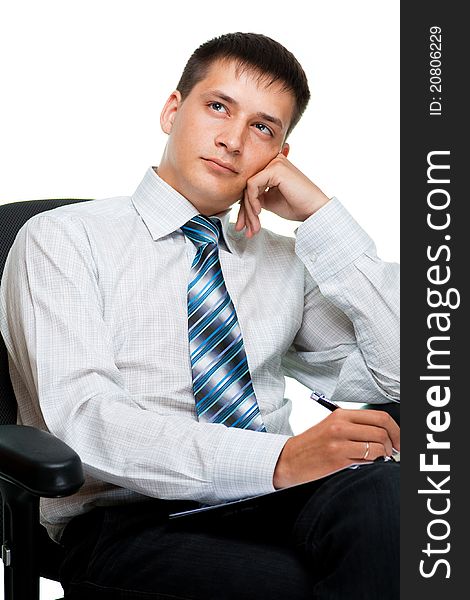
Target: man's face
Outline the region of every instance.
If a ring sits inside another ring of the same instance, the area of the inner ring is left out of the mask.
[[[282,90],[282,85],[277,82],[267,87],[266,82],[257,80],[257,72],[246,71],[237,76],[235,61],[216,61],[211,66],[205,78],[195,85],[183,102],[179,92],[174,92],[167,101],[161,116],[161,127],[169,137],[158,171],[159,176],[194,204],[202,214],[211,215],[226,209],[241,198],[248,179],[261,170],[282,150],[287,156],[288,147],[284,141],[294,110],[294,98],[291,92]]]

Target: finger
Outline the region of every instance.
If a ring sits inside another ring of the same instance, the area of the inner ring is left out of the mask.
[[[240,202],[240,206],[239,210],[235,227],[236,231],[242,231],[245,226],[245,218],[244,203],[242,199]]]
[[[394,419],[386,412],[378,410],[372,410],[363,409],[359,410],[346,411],[354,414],[350,418],[352,422],[359,424],[367,424],[385,430],[391,442],[392,446],[398,450],[400,450],[400,428]]]
[[[256,215],[260,215],[262,208],[261,197],[265,192],[269,191],[269,187],[263,187],[258,189],[258,195],[254,198],[252,203],[253,209]]]
[[[392,453],[393,444],[388,433],[384,428],[367,425],[359,425],[355,424],[349,432],[349,439],[356,442],[364,443],[368,442],[378,444],[382,446],[386,454],[390,456]]]
[[[389,456],[386,451],[383,445],[373,442],[352,442],[348,447],[348,458],[357,462],[368,462],[384,456]]]
[[[247,193],[245,196],[244,205],[245,213],[245,217],[248,221],[250,230],[253,235],[257,233],[260,229],[260,223],[258,215],[254,213],[253,206],[247,198]]]
[[[383,446],[387,455],[391,455],[392,451],[393,443],[388,430],[384,425],[387,421],[388,414],[384,413],[378,416],[369,414],[357,415],[353,413],[375,413],[376,411],[338,409],[332,413],[331,419],[334,433],[337,437],[356,442],[374,442]]]
[[[246,192],[246,189],[245,189],[242,202],[243,210],[243,217],[244,225],[246,228],[245,234],[247,237],[251,237],[251,232],[249,216],[247,209],[247,204],[248,204]]]
[[[269,188],[272,184],[269,180],[269,170],[265,168],[265,170],[255,175],[247,181],[247,186],[246,188],[248,199],[252,207],[255,214],[259,215],[262,207],[260,198]]]
[[[245,208],[245,215],[246,213],[248,219],[249,227],[250,232],[254,235],[260,230],[260,226],[258,217],[253,213],[253,210],[251,206],[247,205]]]
[[[249,190],[247,186],[247,199],[252,209],[252,211],[256,216],[260,214],[262,208],[260,196],[265,192],[268,188],[264,186],[260,187],[255,186],[251,186]]]

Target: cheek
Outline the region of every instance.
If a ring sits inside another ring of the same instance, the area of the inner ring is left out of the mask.
[[[192,155],[196,152],[198,142],[200,137],[191,124],[187,124],[179,122],[172,128],[171,137],[167,146],[170,155],[177,166],[182,166],[191,160]]]
[[[197,159],[201,156],[208,156],[214,154],[215,144],[214,140],[215,138],[214,128],[208,123],[201,119],[189,122],[179,138],[181,155],[185,156],[189,159]]]
[[[258,144],[255,144],[246,154],[246,159],[247,169],[246,171],[247,179],[261,171],[277,156],[279,152],[278,148],[271,148],[262,147]]]

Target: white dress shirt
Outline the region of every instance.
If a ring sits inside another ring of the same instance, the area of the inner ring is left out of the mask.
[[[399,266],[378,260],[373,242],[335,197],[298,227],[295,240],[264,229],[250,240],[229,221],[229,211],[219,214],[223,230],[220,257],[227,288],[236,308],[255,392],[267,433],[263,433],[198,422],[195,410],[188,345],[186,296],[190,268],[196,249],[179,228],[198,212],[191,203],[160,179],[151,167],[133,195],[69,205],[33,217],[19,232],[6,264],[1,293],[1,328],[10,356],[12,380],[19,406],[19,422],[53,432],[78,452],[84,464],[86,483],[72,498],[41,500],[41,518],[56,539],[70,518],[97,505],[137,501],[147,496],[213,503],[273,491],[273,473],[280,452],[292,432],[289,425],[290,401],[284,397],[286,374],[338,401],[386,402],[399,399]]]

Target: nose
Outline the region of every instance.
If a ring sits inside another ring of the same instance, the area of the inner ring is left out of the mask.
[[[216,146],[224,148],[231,154],[239,154],[242,152],[244,144],[244,139],[245,135],[243,126],[241,124],[233,123],[230,124],[226,123],[224,129],[218,133],[215,140]]]

